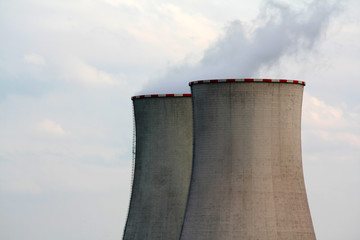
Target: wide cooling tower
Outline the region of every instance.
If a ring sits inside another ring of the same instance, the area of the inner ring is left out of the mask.
[[[128,216],[124,232],[124,240],[178,240],[184,215],[190,179],[192,163],[193,124],[192,115],[191,94],[167,94],[165,95],[144,95],[132,97],[133,101],[136,132],[136,143],[135,164],[132,191]]]
[[[193,168],[187,205],[180,240],[253,240],[257,239],[266,240],[313,240],[315,236],[308,204],[304,182],[301,151],[301,111],[304,82],[287,80],[271,79],[228,79],[224,80],[210,80],[191,82],[194,124],[194,149]]]

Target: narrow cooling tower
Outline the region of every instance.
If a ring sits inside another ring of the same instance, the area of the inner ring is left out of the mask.
[[[186,211],[181,236],[181,240],[302,240],[313,240],[315,236],[308,204],[304,182],[301,151],[301,111],[304,82],[274,79],[229,79],[225,80],[212,80],[191,82],[194,120],[194,151],[193,168]]]
[[[135,164],[131,199],[127,222],[125,227],[123,240],[178,240],[183,219],[190,180],[192,161],[193,123],[192,116],[191,94],[167,94],[165,95],[144,95],[133,97],[133,101],[136,131],[136,147]]]

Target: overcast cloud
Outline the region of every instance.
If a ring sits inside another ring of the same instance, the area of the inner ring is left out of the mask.
[[[0,4],[0,223],[0,238],[8,240],[29,239],[121,239],[130,197],[132,149],[132,109],[131,96],[139,93],[190,92],[186,83],[200,78],[253,77],[299,79],[307,82],[304,95],[302,136],[305,179],[315,229],[318,240],[360,240],[360,189],[360,67],[360,4],[357,0],[339,1],[225,1],[155,1],[105,0],[86,1],[2,0]]]

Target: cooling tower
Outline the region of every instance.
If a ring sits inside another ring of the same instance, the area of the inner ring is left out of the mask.
[[[178,240],[183,219],[190,180],[192,161],[193,124],[192,115],[191,94],[168,94],[164,95],[144,95],[133,97],[133,101],[136,131],[136,145],[135,162],[132,191],[128,216],[123,239],[128,240]]]
[[[315,236],[308,204],[304,182],[301,151],[301,111],[304,82],[274,79],[228,79],[224,80],[211,80],[191,82],[194,125],[194,149],[193,168],[187,205],[180,240],[253,240],[257,239],[266,240],[313,240]]]

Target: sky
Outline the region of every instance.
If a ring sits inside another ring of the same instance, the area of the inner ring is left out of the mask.
[[[302,127],[303,166],[308,197],[316,235],[319,240],[360,240],[360,93],[360,15],[360,2],[356,0],[335,1],[265,0],[222,1],[188,0],[179,1],[83,0],[0,0],[0,226],[0,238],[5,240],[32,239],[40,240],[45,239],[121,239],[129,205],[132,164],[133,121],[131,96],[139,94],[190,92],[187,82],[201,79],[230,77],[235,78],[249,77],[294,79],[306,81],[303,104]]]

